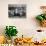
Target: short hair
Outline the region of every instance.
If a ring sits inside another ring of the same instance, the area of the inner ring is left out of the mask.
[[[46,6],[40,6],[40,9],[46,9]]]

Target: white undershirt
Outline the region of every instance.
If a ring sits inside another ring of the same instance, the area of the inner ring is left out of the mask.
[[[35,41],[42,42],[40,41],[44,38],[46,38],[46,31],[42,31],[44,32],[37,32],[34,34],[33,41]]]

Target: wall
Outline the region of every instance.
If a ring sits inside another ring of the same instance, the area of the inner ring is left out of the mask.
[[[36,33],[36,29],[42,29],[46,30],[46,29],[39,26],[35,18],[36,15],[41,13],[40,6],[45,5],[46,5],[46,0],[0,0],[0,33],[1,35],[4,34],[4,29],[6,25],[15,25],[17,27],[18,31],[19,31],[18,36],[21,36],[23,34],[25,36],[30,36],[34,33]],[[8,18],[8,4],[26,4],[27,6],[27,18],[23,19],[24,18],[19,19],[21,18]]]

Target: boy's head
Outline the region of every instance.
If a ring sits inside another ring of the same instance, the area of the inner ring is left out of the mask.
[[[40,8],[45,15],[46,13],[46,6],[40,6]]]

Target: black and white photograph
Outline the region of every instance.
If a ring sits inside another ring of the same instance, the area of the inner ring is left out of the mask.
[[[26,5],[24,4],[8,4],[8,17],[12,18],[10,17],[15,18],[13,17],[20,18],[26,18]]]

